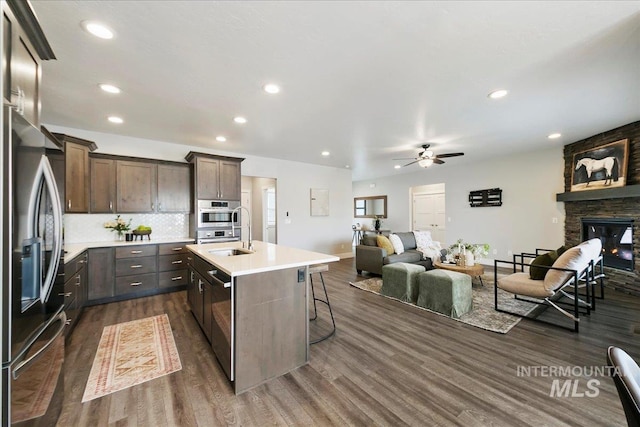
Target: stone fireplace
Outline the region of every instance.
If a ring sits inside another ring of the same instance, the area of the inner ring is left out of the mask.
[[[557,194],[557,200],[565,203],[565,244],[571,246],[578,244],[590,237],[589,233],[602,233],[603,243],[609,239],[609,244],[617,239],[622,246],[615,254],[609,253],[606,258],[609,262],[605,269],[607,276],[605,286],[640,296],[640,259],[639,255],[640,243],[640,188],[640,121],[638,121],[591,137],[568,145],[564,146],[565,169],[564,173],[565,183],[565,193]],[[573,154],[622,139],[629,139],[629,152],[627,172],[627,185],[623,187],[605,189],[570,192],[573,162]],[[593,227],[585,230],[585,221]]]

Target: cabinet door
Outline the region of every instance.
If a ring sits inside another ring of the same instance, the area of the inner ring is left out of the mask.
[[[219,182],[220,163],[219,160],[204,158],[197,158],[195,171],[197,175],[196,180],[196,199],[220,199]]]
[[[186,164],[184,166],[180,165],[171,165],[159,164],[157,167],[158,180],[157,181],[158,201],[157,212],[189,212],[191,209],[190,184],[190,166]]]
[[[203,312],[202,319],[202,328],[208,341],[211,342],[212,336],[212,293],[213,289],[211,284],[205,281],[202,285],[203,292],[202,293]]]
[[[12,47],[11,62],[12,90],[19,90],[23,93],[20,103],[24,118],[35,126],[39,128],[40,124],[40,94],[41,66],[38,58],[30,44],[27,40],[26,36],[19,31],[18,36],[14,38]],[[18,101],[17,95],[14,95],[14,102]]]
[[[88,279],[87,292],[89,301],[94,300],[111,297],[115,295],[114,287],[115,275],[115,250],[112,248],[97,248],[88,250]]]
[[[241,200],[241,179],[240,162],[221,160],[220,163],[220,177],[219,182],[220,194],[220,198],[226,200]]]
[[[89,148],[82,145],[69,142],[65,142],[65,194],[66,198],[65,211],[71,213],[88,213],[89,191],[89,187],[87,183],[89,179],[89,157],[88,159]]]
[[[113,159],[90,158],[90,165],[91,176],[90,183],[90,207],[91,213],[112,213],[116,212],[116,165]]]
[[[157,182],[156,180],[157,168],[156,164],[141,162],[117,161],[117,211],[125,213],[149,213],[155,211]]]
[[[203,322],[203,297],[204,287],[206,283],[199,274],[193,272],[193,280],[191,280],[191,273],[190,276],[190,282],[188,286],[189,299],[190,307],[196,319],[202,328]]]

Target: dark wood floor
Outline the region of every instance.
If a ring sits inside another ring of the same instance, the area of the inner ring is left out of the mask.
[[[598,397],[550,397],[553,379],[579,379],[579,392],[587,391],[587,377],[518,377],[517,366],[600,367],[605,365],[606,347],[616,345],[625,348],[636,360],[640,360],[640,345],[636,330],[640,324],[640,298],[610,291],[591,316],[583,318],[579,334],[524,319],[506,335],[485,331],[351,287],[347,282],[364,279],[356,275],[352,258],[332,264],[325,277],[338,328],[335,337],[311,347],[310,364],[236,397],[186,304],[186,292],[181,292],[87,308],[68,342],[65,404],[58,426],[193,426],[234,425],[253,426],[276,425],[357,425],[566,426],[626,425],[625,418],[611,378],[599,377]],[[104,326],[154,315],[168,313],[183,367],[180,371],[84,404],[80,403],[102,330]],[[312,337],[322,329],[326,325],[313,326]],[[321,311],[320,316],[326,319],[329,313]]]

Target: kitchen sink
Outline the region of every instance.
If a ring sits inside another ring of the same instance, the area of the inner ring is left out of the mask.
[[[233,248],[229,248],[227,249],[223,249],[209,250],[208,252],[213,255],[220,256],[233,256],[250,254],[254,253],[253,251],[245,250],[246,249]]]

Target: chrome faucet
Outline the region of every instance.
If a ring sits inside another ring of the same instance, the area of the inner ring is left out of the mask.
[[[232,212],[232,218],[233,220],[233,216],[238,210],[243,209],[247,212],[248,218],[248,236],[247,249],[249,250],[253,250],[252,238],[251,229],[251,215],[249,209],[244,206],[237,206]],[[235,224],[232,219],[232,236],[233,234],[235,237]],[[244,241],[243,243],[243,249],[244,247]]]

